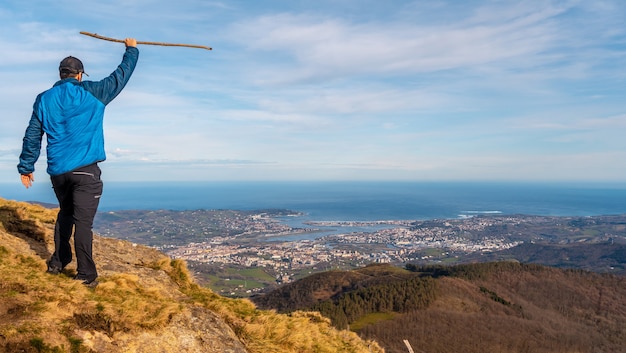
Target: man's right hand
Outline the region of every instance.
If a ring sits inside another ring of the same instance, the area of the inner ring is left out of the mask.
[[[124,42],[125,42],[126,47],[135,47],[137,46],[137,42],[136,39],[132,38],[126,38]]]
[[[32,186],[32,184],[34,181],[34,177],[33,173],[28,173],[30,174],[22,175],[21,176],[21,181],[22,183],[27,189]]]

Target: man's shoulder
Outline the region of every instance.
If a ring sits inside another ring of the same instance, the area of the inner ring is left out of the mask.
[[[42,97],[44,96],[61,94],[68,91],[83,90],[82,83],[75,79],[71,78],[63,79],[58,81],[50,88],[44,91],[37,96]]]
[[[63,105],[87,104],[90,101],[99,101],[90,88],[85,86],[84,83],[74,79],[65,79],[56,82],[51,88],[39,94],[36,99],[34,105],[34,110],[42,109],[55,109]],[[43,103],[47,108],[42,107]]]
[[[37,96],[35,101],[37,105],[41,100],[53,95],[57,94],[58,91],[60,86],[64,83],[63,80],[61,80],[56,82],[53,86],[42,92],[37,95]]]

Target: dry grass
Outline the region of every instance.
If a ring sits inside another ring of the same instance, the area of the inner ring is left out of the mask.
[[[250,352],[259,353],[279,352],[290,353],[303,353],[312,352],[321,353],[348,352],[357,353],[384,352],[375,342],[364,342],[355,333],[348,331],[339,331],[332,327],[329,320],[316,312],[297,312],[287,315],[265,310],[258,310],[252,302],[246,299],[232,299],[219,296],[207,288],[203,288],[194,283],[183,260],[174,260],[167,262],[162,260],[153,266],[166,271],[170,276],[194,301],[217,313],[231,326],[239,338],[243,341]]]
[[[54,276],[45,273],[45,259],[49,254],[56,211],[37,206],[0,199],[0,289],[0,350],[35,352],[95,352],[99,350],[84,344],[77,336],[79,332],[92,332],[86,336],[112,340],[119,335],[138,337],[147,333],[171,328],[172,318],[183,313],[188,313],[198,306],[211,310],[224,320],[250,353],[289,352],[299,353],[350,352],[359,353],[384,352],[376,343],[362,341],[355,333],[333,329],[328,320],[315,313],[299,312],[287,315],[257,309],[251,301],[224,298],[195,283],[184,261],[170,259],[162,254],[150,260],[140,259],[134,266],[138,269],[123,272],[107,271],[95,289],[90,289],[71,279],[71,273]],[[166,273],[169,280],[147,281],[138,274],[146,275],[146,270],[153,274]],[[121,252],[133,247],[130,243],[115,242]]]

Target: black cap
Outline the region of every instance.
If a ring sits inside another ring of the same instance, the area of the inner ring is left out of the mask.
[[[75,74],[82,73],[88,76],[84,71],[83,63],[78,59],[72,56],[68,56],[60,62],[59,69],[59,73],[66,73]]]

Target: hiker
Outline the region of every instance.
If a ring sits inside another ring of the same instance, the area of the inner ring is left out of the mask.
[[[58,274],[72,261],[72,253],[69,241],[74,230],[74,246],[77,262],[77,273],[74,279],[79,280],[88,287],[96,287],[98,276],[92,254],[92,243],[93,239],[92,226],[102,192],[101,171],[98,164],[106,159],[104,147],[103,121],[105,106],[113,100],[123,89],[134,71],[138,58],[137,40],[128,37],[124,42],[126,49],[121,63],[112,74],[100,81],[83,81],[84,69],[82,62],[77,58],[70,56],[62,60],[59,66],[60,79],[48,90],[38,95],[33,106],[33,112],[23,140],[22,152],[19,158],[18,171],[21,175],[22,184],[28,189],[34,181],[34,166],[39,157],[43,133],[47,138],[47,170],[60,207],[56,222],[54,234],[55,250],[47,264],[47,273]]]

